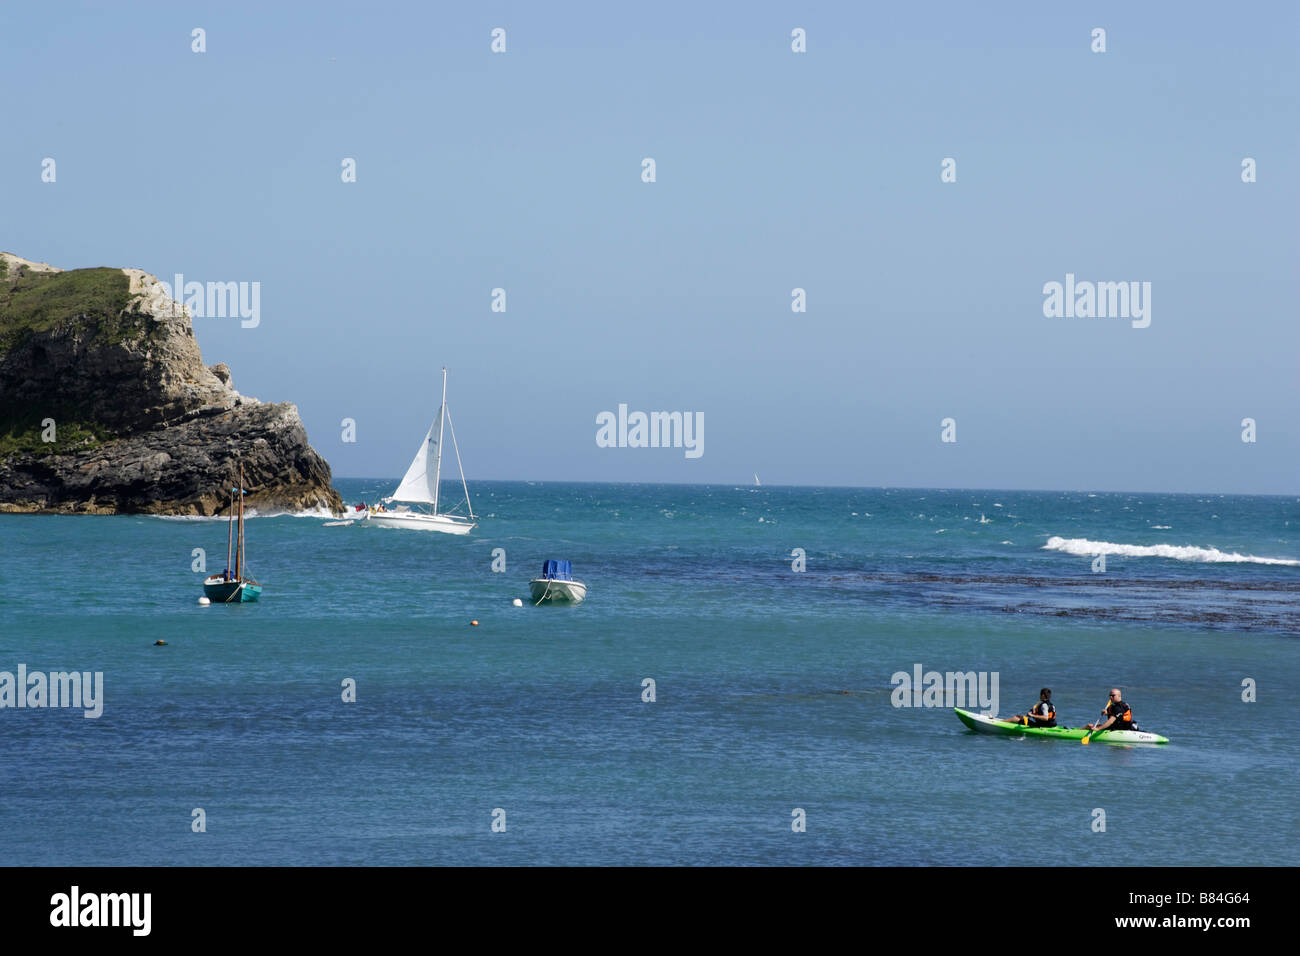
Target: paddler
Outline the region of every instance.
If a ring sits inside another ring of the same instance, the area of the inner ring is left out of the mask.
[[[1131,708],[1123,701],[1120,689],[1114,687],[1110,692],[1108,705],[1102,712],[1107,719],[1103,722],[1085,725],[1087,730],[1098,731],[1110,729],[1115,730],[1139,730],[1138,726],[1133,719]]]
[[[1033,727],[1056,727],[1056,712],[1051,699],[1051,689],[1045,687],[1040,690],[1039,702],[1033,706],[1026,715],[1016,715],[1011,718],[1011,722]]]

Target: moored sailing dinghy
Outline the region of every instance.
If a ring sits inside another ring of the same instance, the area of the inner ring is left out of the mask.
[[[443,367],[443,396],[439,412],[401,482],[393,495],[383,499],[383,504],[368,509],[362,523],[378,526],[437,531],[461,535],[468,534],[476,525],[452,424],[446,402],[447,369]],[[438,512],[441,463],[445,423],[449,427],[464,490],[468,517]],[[409,507],[413,505],[431,505],[431,511]],[[403,503],[391,509],[386,506],[393,502]],[[429,468],[431,458],[434,466],[431,474]]]
[[[263,587],[256,581],[246,575],[244,532],[244,498],[245,494],[242,465],[239,478],[239,488],[232,488],[230,523],[228,527],[228,554],[226,567],[221,574],[210,576],[204,580],[204,594],[212,603],[242,603],[258,601]],[[239,497],[237,505],[235,499],[237,493]]]
[[[541,575],[530,581],[530,592],[535,604],[539,604],[543,601],[552,601],[578,603],[585,599],[587,591],[586,585],[572,578],[570,560],[548,560],[543,563]]]

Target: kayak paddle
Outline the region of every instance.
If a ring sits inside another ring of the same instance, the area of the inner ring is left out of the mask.
[[[1081,740],[1081,744],[1088,745],[1090,741],[1092,734],[1096,732],[1096,727],[1095,727],[1087,733]],[[1106,712],[1106,709],[1103,709],[1103,716]]]

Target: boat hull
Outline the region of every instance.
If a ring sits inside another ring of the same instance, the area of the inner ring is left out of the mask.
[[[204,580],[204,594],[213,603],[245,603],[254,602],[258,600],[262,591],[261,585],[254,581],[249,580],[239,581],[227,581],[221,576],[214,576]]]
[[[476,527],[476,522],[467,519],[444,515],[430,515],[417,512],[389,512],[371,512],[361,520],[364,524],[379,527],[431,531],[460,535],[466,535]]]
[[[541,578],[530,580],[530,593],[534,602],[539,604],[544,598],[547,602],[562,603],[579,603],[585,599],[587,592],[586,586],[581,582],[571,580],[567,581]]]
[[[1060,728],[1026,727],[1012,722],[954,708],[957,717],[970,729],[978,732],[1007,736],[1030,736],[1079,741],[1089,733],[1085,728]],[[1119,744],[1168,744],[1168,738],[1148,732],[1125,730],[1108,730],[1091,734],[1092,742]]]

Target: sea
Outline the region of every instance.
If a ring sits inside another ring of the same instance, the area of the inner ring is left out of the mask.
[[[471,490],[478,526],[468,537],[337,523],[327,515],[257,515],[246,522],[248,570],[265,588],[257,604],[199,606],[202,577],[226,566],[225,520],[131,516],[0,516],[0,672],[86,672],[100,708],[13,706],[0,706],[0,825],[6,865],[1217,865],[1299,865],[1300,497],[475,481]],[[952,706],[1021,714],[1050,686],[1061,724],[1095,721],[1116,686],[1142,729],[1169,737],[1168,745],[1123,746],[972,733],[955,717]],[[590,591],[578,606],[533,605],[527,584],[547,559],[567,559]],[[397,485],[392,479],[336,481],[349,504],[377,500]]]

